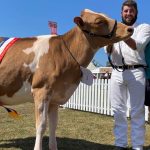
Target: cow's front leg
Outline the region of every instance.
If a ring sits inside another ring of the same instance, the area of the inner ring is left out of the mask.
[[[48,114],[49,100],[46,92],[45,89],[39,89],[41,90],[37,89],[39,90],[34,90],[33,92],[35,104],[35,109],[36,125],[36,138],[34,150],[42,150],[42,141],[43,135],[46,129],[47,115]]]
[[[56,130],[58,119],[58,105],[52,104],[50,104],[49,111],[48,116],[49,114],[49,133],[50,131],[49,136],[49,149],[52,150],[57,150],[57,146],[56,135]]]

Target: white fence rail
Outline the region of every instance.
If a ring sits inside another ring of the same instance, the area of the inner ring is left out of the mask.
[[[99,73],[95,74],[97,78],[95,79],[92,85],[93,86],[89,86],[82,83],[80,83],[78,87],[72,96],[69,100],[63,107],[68,108],[85,111],[97,113],[107,115],[113,116],[113,114],[111,108],[110,100],[109,96],[110,90],[110,80],[112,79],[100,79],[99,77]],[[148,121],[148,109],[146,106],[145,113],[145,120]],[[127,116],[128,118],[130,115],[130,107],[128,107]]]

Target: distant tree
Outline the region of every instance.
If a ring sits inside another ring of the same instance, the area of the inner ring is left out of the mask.
[[[92,63],[93,63],[95,67],[100,67],[101,65],[94,59],[93,58]]]
[[[111,67],[110,63],[109,62],[108,60],[106,63],[106,67]]]

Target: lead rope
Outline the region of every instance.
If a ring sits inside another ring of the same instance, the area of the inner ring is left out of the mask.
[[[66,44],[66,43],[63,39],[63,37],[61,37],[62,40],[67,50],[70,54],[71,56],[75,61],[75,63],[76,61],[79,67],[80,68],[80,64],[79,63],[73,55]],[[82,73],[81,68],[80,70],[81,74],[82,77]]]
[[[115,65],[113,63],[111,59],[111,53],[107,53],[108,57],[108,60],[113,69],[115,69],[119,72],[124,72],[126,64],[125,63],[124,58],[122,54],[120,43],[119,41],[118,45],[119,43],[119,47],[120,53],[122,57],[122,62],[123,66],[122,69],[117,69],[119,68]]]

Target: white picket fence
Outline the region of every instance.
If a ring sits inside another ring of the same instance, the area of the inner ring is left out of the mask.
[[[84,111],[92,112],[101,114],[113,116],[113,111],[112,113],[111,107],[109,95],[110,91],[110,80],[112,79],[100,79],[99,76],[100,76],[99,73],[96,73],[95,76],[97,77],[94,81],[92,85],[93,86],[89,86],[82,83],[80,83],[78,87],[72,96],[69,100],[65,105],[63,105],[64,108],[68,108],[73,109]],[[148,109],[149,108],[145,107],[145,120],[148,121]],[[131,116],[130,115],[130,108],[128,105],[127,117]]]

